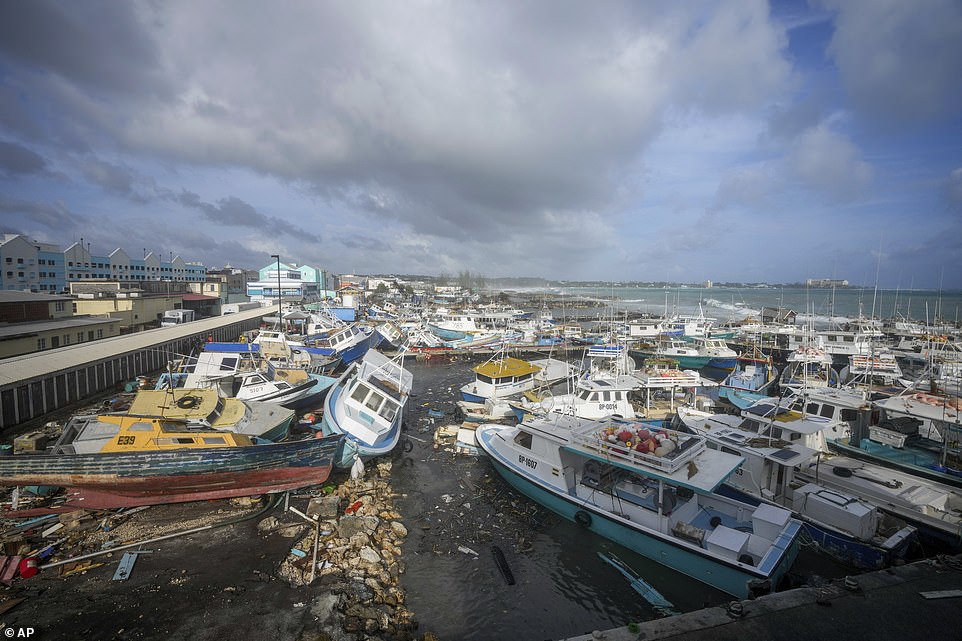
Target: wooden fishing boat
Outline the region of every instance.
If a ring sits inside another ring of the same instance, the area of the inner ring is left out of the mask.
[[[102,509],[247,496],[296,489],[325,482],[343,446],[343,435],[277,443],[256,444],[248,435],[193,427],[183,420],[127,414],[77,415],[68,421],[60,437],[48,453],[0,457],[0,486],[59,486],[67,489],[68,506]]]

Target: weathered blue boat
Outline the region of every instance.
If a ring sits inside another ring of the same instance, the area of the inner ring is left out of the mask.
[[[186,422],[148,416],[111,414],[74,417],[67,423],[61,436],[49,453],[0,457],[0,486],[38,485],[66,487],[69,506],[102,509],[246,496],[295,489],[325,482],[343,446],[343,436],[259,444],[246,435],[215,430],[191,428]]]

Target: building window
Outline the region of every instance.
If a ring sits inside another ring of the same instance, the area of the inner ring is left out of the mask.
[[[83,333],[82,331],[77,333],[77,339],[76,339],[78,343],[83,342]]]
[[[22,258],[18,258],[17,261],[18,264],[22,264],[24,263],[24,259]]]
[[[70,338],[69,334],[64,334],[63,337],[62,342],[63,340],[63,345],[66,346],[70,344]]]
[[[12,257],[6,257],[6,263],[11,264],[12,262]]]
[[[41,351],[46,349],[46,339],[42,337],[37,339],[37,351]]]
[[[57,301],[59,302],[55,302],[55,311],[60,312],[64,311],[65,309],[65,303],[62,301]]]
[[[98,329],[97,332],[97,337],[98,339],[103,338],[103,331],[102,329]]]
[[[88,331],[87,336],[88,334],[88,340],[94,340],[94,332],[92,331]]]

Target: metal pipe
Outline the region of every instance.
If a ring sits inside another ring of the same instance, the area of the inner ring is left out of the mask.
[[[39,566],[41,570],[79,561],[114,552],[173,538],[210,529],[220,524],[212,524],[181,532],[174,533],[147,540],[110,548],[108,549],[54,562]]]

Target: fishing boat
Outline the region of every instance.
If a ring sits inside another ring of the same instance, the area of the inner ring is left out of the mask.
[[[734,370],[729,374],[719,386],[718,397],[728,401],[737,407],[742,408],[747,407],[750,403],[765,397],[777,379],[777,370],[772,361],[771,357],[764,354],[756,346],[751,351],[737,357]]]
[[[492,358],[471,369],[475,374],[475,380],[464,385],[460,389],[463,400],[475,403],[484,403],[486,399],[494,397],[501,398],[509,398],[541,386],[548,387],[561,381],[577,375],[578,367],[557,359],[549,358],[529,361],[507,356],[502,348]]]
[[[791,510],[803,523],[806,534],[819,550],[848,565],[864,570],[882,569],[903,558],[916,540],[916,529],[902,519],[883,512],[875,505],[855,495],[814,482],[795,478],[796,468],[807,466],[818,454],[815,450],[788,440],[766,437],[731,426],[728,421],[688,407],[679,407],[671,426],[705,436],[711,448],[738,454],[746,459],[743,466],[722,485],[722,493],[753,503],[768,502]]]
[[[629,352],[630,356],[641,361],[651,358],[668,358],[676,360],[680,368],[697,370],[707,366],[712,357],[707,355],[703,355],[693,346],[684,340],[666,335],[661,335],[656,342],[638,342]]]
[[[212,352],[204,351],[194,357],[183,358],[176,368],[162,374],[158,379],[155,389],[168,389],[172,387],[216,389],[222,396],[277,404],[290,409],[319,407],[329,387],[337,380],[333,377],[311,373],[304,369],[275,367],[271,362],[252,352]]]
[[[281,441],[288,436],[290,427],[296,416],[294,411],[276,404],[224,397],[214,389],[179,388],[171,390],[138,390],[127,411],[131,415],[154,416],[174,421],[182,421],[193,428],[201,428],[234,433],[267,441]]]
[[[680,369],[677,361],[670,358],[650,358],[643,361],[641,367],[631,374],[640,382],[636,394],[643,404],[643,415],[649,418],[673,415],[675,410],[676,396],[685,396],[686,402],[694,403],[700,400],[698,391],[713,387],[718,383],[701,376],[699,372],[689,369]]]
[[[321,427],[322,432],[329,435],[344,434],[347,438],[342,456],[337,465],[349,468],[357,458],[370,458],[388,453],[396,446],[400,438],[403,411],[413,384],[413,375],[403,367],[403,353],[391,359],[374,350],[369,350],[361,360],[351,364],[327,395]]]
[[[695,336],[688,339],[691,344],[694,345],[700,355],[711,357],[706,366],[718,369],[727,370],[731,370],[735,367],[738,354],[728,346],[724,340],[720,338],[701,336]]]
[[[780,390],[797,390],[803,387],[837,387],[839,379],[836,371],[833,367],[832,357],[819,347],[811,345],[797,347],[786,359],[786,364],[779,377],[778,384]]]
[[[533,400],[523,396],[508,403],[518,421],[523,420],[526,414],[542,414],[550,412],[572,415],[583,418],[598,419],[614,415],[624,418],[630,419],[635,417],[635,412],[629,397],[630,393],[641,386],[639,380],[629,375],[618,375],[611,377],[587,376],[577,379],[573,393],[564,394],[549,394],[538,400]]]
[[[406,335],[404,331],[397,323],[390,320],[387,320],[376,323],[374,330],[381,335],[381,340],[379,346],[382,350],[397,350],[405,343]]]
[[[502,476],[521,493],[591,531],[619,543],[655,561],[742,599],[774,589],[789,569],[797,553],[796,540],[802,525],[788,510],[768,504],[754,506],[716,493],[718,487],[740,467],[742,457],[708,449],[704,437],[667,430],[653,432],[641,424],[613,419],[595,421],[554,414],[545,418],[532,418],[516,426],[484,425],[476,431],[477,441]]]
[[[764,438],[780,439],[816,450],[821,454],[806,464],[795,469],[796,479],[806,480],[868,500],[885,512],[898,516],[919,529],[919,535],[925,544],[932,544],[953,553],[962,548],[962,490],[944,483],[868,460],[836,455],[827,443],[848,433],[849,425],[843,418],[826,409],[825,416],[807,411],[818,407],[800,407],[788,399],[770,398],[758,402],[742,411],[740,416],[721,414],[713,415],[713,421],[743,430]],[[833,393],[845,390],[823,390]]]
[[[334,371],[341,363],[340,359],[315,348],[309,347],[298,341],[291,340],[285,333],[272,330],[260,330],[254,340],[241,342],[210,342],[203,345],[203,352],[244,353],[269,361],[276,368],[303,369],[309,373],[326,374]]]
[[[369,349],[376,348],[384,338],[381,333],[369,328],[362,328],[355,324],[342,324],[342,325],[321,333],[305,337],[304,344],[309,347],[328,357],[338,358],[343,365],[348,365],[364,356]]]
[[[342,447],[343,436],[259,444],[247,435],[194,426],[183,420],[131,414],[78,415],[70,419],[49,453],[0,456],[0,484],[8,486],[53,486],[67,488],[68,506],[92,509],[105,509],[245,496],[297,489],[325,482]]]
[[[834,418],[842,423],[844,430],[826,433],[826,439],[830,447],[852,457],[868,460],[962,488],[962,398],[905,390],[895,396],[886,396],[879,392],[871,395],[861,390],[847,389],[826,390],[816,388],[804,391],[792,400],[791,407],[807,413]],[[859,413],[865,414],[864,426],[859,425]],[[872,411],[859,411],[867,408]]]

